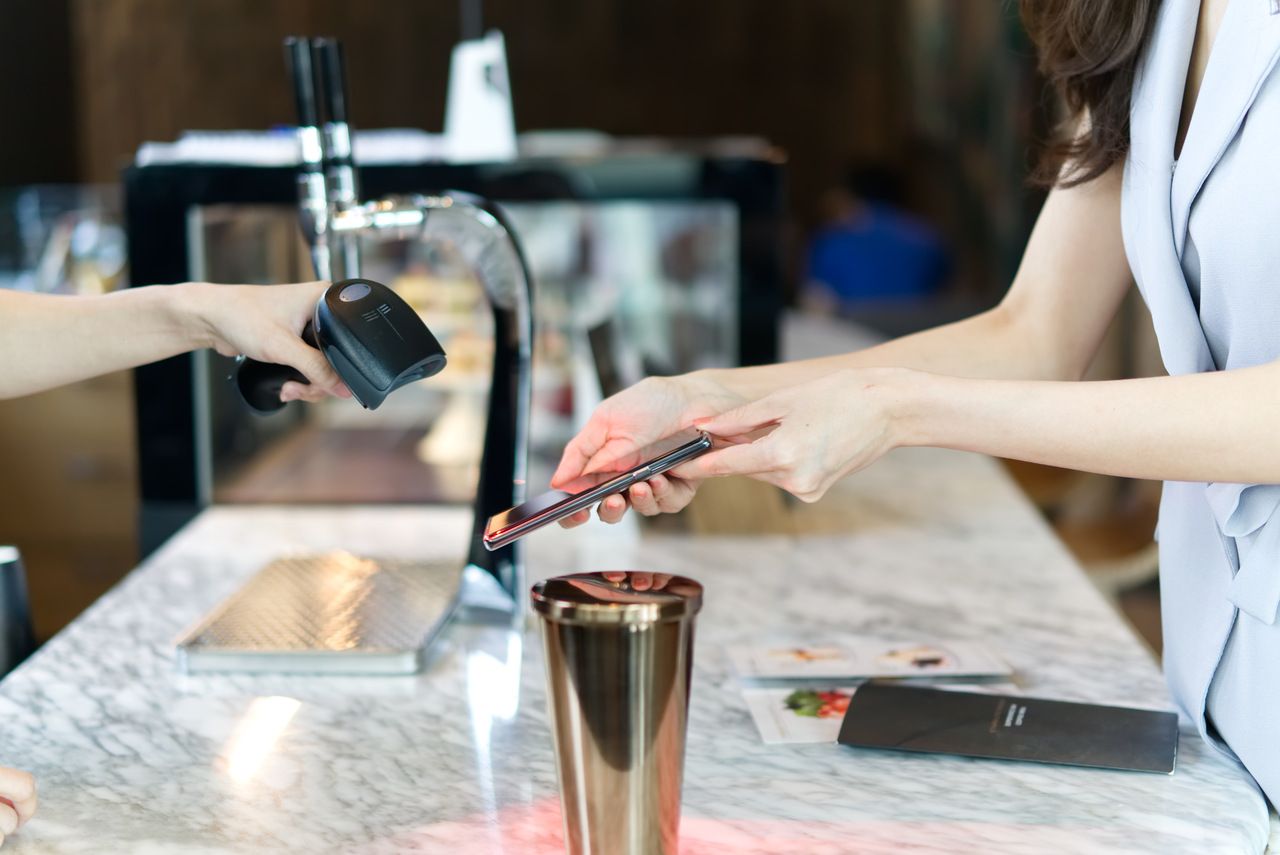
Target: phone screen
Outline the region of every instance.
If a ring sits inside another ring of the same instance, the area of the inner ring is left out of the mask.
[[[506,545],[535,530],[597,503],[609,496],[623,491],[633,484],[669,470],[709,450],[713,446],[710,437],[700,433],[697,438],[584,491],[572,494],[556,490],[546,492],[517,506],[495,515],[488,520],[483,540],[485,547],[491,551]]]

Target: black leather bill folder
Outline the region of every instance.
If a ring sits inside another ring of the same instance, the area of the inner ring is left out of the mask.
[[[856,689],[845,716],[838,741],[847,746],[1015,760],[1170,774],[1174,771],[1178,737],[1178,718],[1171,712],[1070,702],[1017,696],[943,690],[871,682]]]

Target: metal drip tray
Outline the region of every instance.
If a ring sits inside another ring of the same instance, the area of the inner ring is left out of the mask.
[[[267,565],[177,642],[179,666],[188,672],[245,672],[367,674],[412,674],[421,668],[421,650],[443,626],[457,603],[462,574],[461,562],[426,562],[391,559],[364,559],[343,552],[320,555],[282,558]]]

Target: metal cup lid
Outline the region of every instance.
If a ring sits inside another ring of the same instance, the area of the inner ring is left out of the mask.
[[[574,574],[546,579],[532,586],[531,597],[534,609],[549,620],[565,623],[609,625],[630,625],[677,620],[695,615],[701,609],[703,588],[700,583],[686,577],[642,571],[607,571]]]

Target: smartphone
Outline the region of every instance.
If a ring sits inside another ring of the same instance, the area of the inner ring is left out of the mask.
[[[697,438],[596,486],[575,494],[555,490],[544,493],[524,503],[495,515],[488,520],[483,540],[484,545],[490,552],[511,543],[529,533],[583,509],[593,506],[607,497],[624,491],[632,485],[672,469],[710,450],[713,440],[706,434],[701,432]]]

